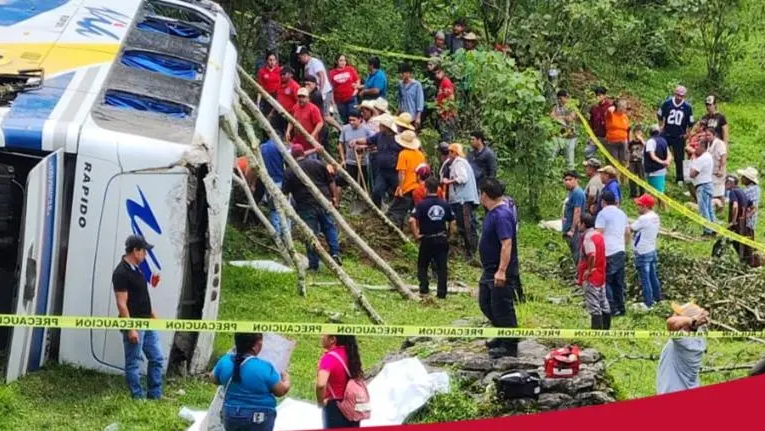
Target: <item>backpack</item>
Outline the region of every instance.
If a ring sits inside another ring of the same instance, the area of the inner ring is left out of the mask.
[[[581,364],[579,346],[568,346],[555,349],[545,356],[545,374],[547,378],[569,378],[577,375]]]
[[[336,358],[341,364],[349,377],[345,390],[343,399],[338,402],[338,408],[346,419],[353,422],[357,422],[370,419],[371,415],[371,404],[367,386],[365,381],[361,378],[354,379],[345,363],[338,353],[332,351],[328,353]],[[328,385],[332,398],[336,397],[330,385]]]

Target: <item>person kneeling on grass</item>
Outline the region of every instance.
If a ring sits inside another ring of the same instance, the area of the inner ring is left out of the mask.
[[[699,387],[700,383],[699,377],[703,356],[706,350],[706,341],[704,337],[694,336],[693,337],[675,338],[668,340],[663,349],[661,354],[657,371],[657,394],[664,394]],[[681,306],[673,303],[672,307],[674,314],[666,320],[667,330],[689,333],[704,333],[709,320],[709,313],[697,305],[690,303]]]
[[[579,230],[583,233],[578,270],[577,284],[584,286],[585,301],[587,310],[591,317],[591,329],[610,329],[611,318],[609,303],[607,299],[605,282],[606,276],[605,240],[603,234],[595,229],[595,218],[589,214],[583,214],[580,220]]]
[[[420,292],[421,296],[429,295],[429,284],[428,267],[433,260],[437,276],[437,297],[445,300],[447,293],[447,267],[449,246],[448,241],[448,229],[449,223],[454,221],[454,216],[448,204],[437,195],[439,187],[439,179],[430,176],[425,182],[427,197],[415,207],[409,220],[410,226],[415,238],[420,241],[417,266]]]
[[[214,384],[225,385],[222,415],[225,431],[273,431],[276,417],[276,396],[285,396],[290,389],[291,384],[289,376],[286,372],[280,375],[272,364],[257,357],[263,346],[263,335],[259,333],[236,333],[234,337],[236,350],[221,357],[216,364],[212,373]]]

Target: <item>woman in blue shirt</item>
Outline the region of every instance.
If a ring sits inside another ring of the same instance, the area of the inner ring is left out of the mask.
[[[218,361],[213,370],[213,379],[216,384],[225,385],[225,397],[221,413],[225,431],[273,431],[276,416],[276,396],[284,396],[290,389],[289,375],[285,372],[280,375],[272,364],[256,357],[262,349],[263,337],[262,333],[236,333],[235,338],[236,352],[223,355]]]

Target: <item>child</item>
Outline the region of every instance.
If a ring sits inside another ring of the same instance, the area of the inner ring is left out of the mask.
[[[437,276],[437,298],[445,300],[447,293],[448,230],[448,224],[454,220],[454,216],[447,202],[438,196],[439,180],[434,177],[428,177],[425,183],[427,197],[416,206],[409,220],[411,230],[415,238],[420,241],[417,266],[420,292],[421,297],[429,294],[429,283],[428,268],[433,260]]]
[[[592,215],[584,213],[580,219],[580,230],[584,231],[580,255],[580,259],[577,269],[577,284],[584,287],[585,304],[588,312],[591,316],[591,329],[610,329],[611,317],[611,312],[606,293],[606,269],[605,240],[603,234],[595,229],[595,219]]]
[[[418,178],[419,186],[413,191],[412,195],[415,206],[424,200],[427,195],[427,191],[425,185],[426,180],[431,177],[431,169],[426,163],[422,163],[416,167],[415,172]],[[444,190],[439,184],[437,195],[440,199],[445,199]]]
[[[634,128],[633,135],[634,139],[629,142],[628,147],[629,168],[630,172],[642,179],[645,177],[644,172],[643,158],[645,146],[645,142],[642,127],[638,125]],[[630,180],[629,184],[630,190],[630,197],[634,199],[640,196],[644,193],[644,189],[634,182]]]

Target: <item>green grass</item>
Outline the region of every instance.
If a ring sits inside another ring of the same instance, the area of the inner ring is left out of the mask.
[[[204,378],[175,378],[167,381],[167,399],[159,402],[135,402],[130,399],[121,376],[107,375],[65,366],[49,365],[42,371],[28,376],[11,385],[0,386],[0,430],[100,430],[112,423],[119,423],[119,430],[183,430],[188,425],[176,416],[181,407],[206,408],[216,388]],[[296,296],[294,274],[273,274],[225,266],[220,319],[295,322],[327,322],[330,316],[338,316],[343,323],[369,323],[367,317],[341,285],[309,286],[307,298]],[[738,88],[735,100],[719,104],[731,124],[730,171],[750,165],[761,168],[765,147],[764,100],[761,92],[765,82],[765,72],[748,56],[733,67],[730,79]],[[596,347],[606,356],[607,369],[620,398],[627,399],[652,395],[655,390],[655,375],[658,358],[665,340],[581,340],[580,345]],[[588,316],[575,296],[567,304],[553,305],[548,298],[570,296],[571,289],[556,278],[523,271],[523,283],[530,301],[518,308],[519,323],[524,327],[559,328],[582,328],[590,326]],[[368,299],[389,324],[446,325],[458,319],[482,320],[475,298],[465,294],[450,296],[446,302],[418,305],[405,301],[395,292],[367,291]],[[641,98],[647,106],[653,106],[668,96],[675,84],[687,85],[698,118],[703,114],[703,87],[704,67],[701,59],[693,58],[680,67],[646,72],[635,78],[601,76],[616,92],[627,91]],[[318,336],[296,337],[297,345],[290,368],[294,386],[290,396],[312,401],[316,363],[321,353]],[[762,353],[759,345],[742,341],[710,340],[704,362],[706,367],[722,367],[752,363]],[[520,254],[525,266],[540,259],[547,244],[563,245],[559,235],[538,228],[531,223],[523,223],[520,239]],[[266,256],[261,245],[269,240],[255,231],[244,232],[228,229],[225,254],[230,259],[249,259]],[[417,422],[462,419],[482,414],[465,398],[456,393],[436,401],[431,412],[417,418]],[[665,303],[648,314],[633,314],[614,320],[614,329],[662,329],[669,310]],[[402,338],[360,337],[363,364],[369,367],[400,347]],[[378,272],[350,256],[343,266],[359,284],[384,284],[386,279]],[[478,272],[455,256],[450,261],[452,278],[475,286]],[[564,191],[562,185],[543,196],[545,217],[559,217]],[[662,213],[664,227],[695,235],[701,230],[677,214]],[[663,239],[661,244],[668,244],[694,256],[709,256],[710,241],[687,243]],[[745,371],[704,373],[701,378],[705,386],[745,375]],[[390,261],[412,283],[413,264],[410,251]],[[216,337],[214,360],[232,346],[231,334]],[[326,282],[334,279],[326,270],[310,277],[309,282]],[[670,186],[668,193],[679,201],[687,200],[676,186]],[[633,204],[628,202],[624,207],[631,216],[637,215]],[[756,239],[761,240],[765,224],[761,222]]]

